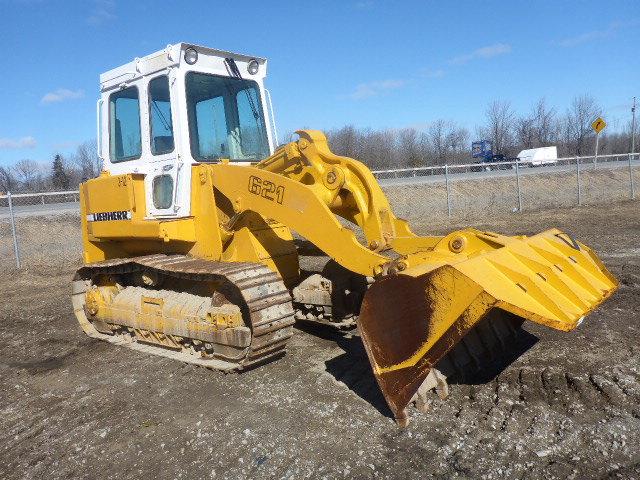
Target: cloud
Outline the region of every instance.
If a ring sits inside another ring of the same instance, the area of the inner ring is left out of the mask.
[[[604,38],[610,35],[610,32],[604,30],[600,31],[594,31],[585,33],[577,36],[564,39],[558,42],[558,45],[565,47],[572,47],[577,46],[581,44],[587,43],[600,38]]]
[[[28,136],[17,139],[5,138],[0,138],[0,149],[15,149],[34,148],[37,143],[35,138],[31,136]]]
[[[347,96],[354,100],[358,100],[376,96],[385,91],[397,89],[402,87],[407,83],[404,80],[392,79],[387,80],[364,83],[357,85],[354,91]]]
[[[447,62],[452,65],[462,65],[476,59],[489,59],[501,55],[510,53],[512,51],[512,47],[507,44],[500,43],[488,46],[477,49],[470,53],[454,57]]]
[[[559,46],[567,48],[574,47],[600,39],[606,38],[611,36],[621,29],[632,27],[640,25],[640,20],[636,19],[624,22],[619,21],[613,22],[606,28],[598,30],[589,31],[573,37],[566,38],[557,42]]]
[[[55,150],[64,150],[76,148],[80,145],[80,142],[76,141],[63,141],[61,142],[53,143],[52,146]]]
[[[61,102],[67,100],[77,99],[84,97],[84,90],[77,90],[73,91],[68,89],[61,88],[54,91],[55,92],[50,92],[44,95],[41,100],[41,104],[47,104]]]
[[[94,0],[94,7],[90,15],[87,19],[87,21],[90,25],[97,26],[112,20],[116,19],[115,10],[116,5],[114,0]]]
[[[363,10],[367,10],[373,7],[375,3],[371,0],[360,0],[355,3],[355,8]]]
[[[444,76],[446,72],[442,69],[437,69],[433,70],[427,69],[425,69],[421,71],[421,76],[425,78],[440,78]]]

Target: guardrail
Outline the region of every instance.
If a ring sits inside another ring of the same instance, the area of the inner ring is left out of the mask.
[[[3,193],[0,192],[0,199],[6,199],[13,198],[11,199],[22,198],[41,198],[41,203],[45,205],[45,197],[58,196],[72,196],[74,199],[74,201],[78,201],[79,191],[77,190],[72,190],[68,191],[59,191],[47,192],[25,193],[12,194],[11,192]]]
[[[395,169],[371,170],[375,177],[379,179],[402,178],[443,175],[448,174],[453,175],[463,173],[468,173],[492,170],[507,170],[511,169],[515,170],[517,165],[519,169],[527,168],[548,167],[559,167],[572,165],[579,166],[593,165],[595,169],[599,163],[622,162],[632,162],[640,159],[640,153],[626,153],[624,154],[613,154],[593,156],[577,156],[560,158],[541,165],[532,165],[531,162],[524,161],[498,162],[482,162],[467,164],[449,164],[434,166],[399,168]]]

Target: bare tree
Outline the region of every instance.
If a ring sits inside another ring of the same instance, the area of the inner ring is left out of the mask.
[[[487,124],[479,131],[486,136],[492,141],[494,152],[498,153],[502,153],[511,145],[512,139],[512,134],[514,119],[514,114],[510,102],[506,101],[493,101],[487,108],[485,115]]]
[[[548,107],[545,98],[543,97],[535,104],[532,116],[535,138],[535,142],[534,146],[547,146],[557,140],[558,127],[556,119],[556,114],[555,109]]]
[[[13,171],[12,167],[0,167],[0,192],[4,193],[9,192],[13,190],[18,187]]]
[[[396,136],[395,132],[391,130],[373,131],[365,130],[363,134],[362,151],[355,158],[366,161],[370,166],[376,169],[385,168],[397,168],[401,166],[398,160]]]
[[[514,125],[514,129],[515,139],[521,148],[529,149],[548,145],[556,140],[557,132],[557,123],[555,120],[555,112],[553,108],[549,108],[546,104],[546,100],[542,97],[534,106],[530,114],[516,118]]]
[[[41,184],[42,177],[38,163],[29,159],[22,159],[15,164],[14,170],[22,189],[27,190],[33,190]]]
[[[383,169],[426,166],[435,164],[454,163],[461,161],[467,161],[469,133],[466,129],[460,127],[452,121],[436,120],[427,132],[421,131],[414,128],[394,129],[375,131],[367,129],[360,129],[350,126],[327,132],[330,147],[336,154],[348,156],[365,162],[372,169]]]
[[[449,126],[445,120],[440,119],[433,122],[428,129],[428,135],[431,148],[433,152],[435,163],[445,163],[446,157],[448,152],[447,133]]]
[[[627,122],[622,122],[622,125],[616,133],[615,128],[615,123],[613,126],[614,133],[602,132],[599,147],[601,153],[606,154],[618,154],[631,152],[632,142],[632,122],[630,118]],[[638,149],[636,140],[636,153]]]
[[[449,129],[446,136],[447,140],[447,145],[451,146],[451,149],[457,152],[462,151],[468,151],[469,145],[469,133],[467,129],[452,124],[450,130]]]
[[[406,128],[398,131],[398,145],[399,153],[403,166],[412,167],[416,167],[424,165],[424,160],[421,152],[419,135],[416,129],[412,128]]]
[[[331,147],[340,152],[341,155],[351,157],[355,156],[358,144],[358,131],[353,126],[349,125],[332,132],[329,139]]]
[[[439,119],[433,122],[429,128],[427,133],[430,147],[432,153],[431,157],[434,164],[454,163],[460,159],[461,154],[466,154],[468,148],[469,138],[469,134],[467,130],[457,125],[452,121]]]
[[[96,141],[90,140],[79,145],[73,158],[73,161],[77,166],[80,172],[81,180],[85,180],[96,177],[99,175],[102,168],[102,163],[97,153]]]
[[[565,116],[563,124],[563,136],[569,153],[579,155],[587,154],[591,145],[594,134],[590,124],[600,115],[601,110],[594,98],[588,95],[582,95],[574,98]]]
[[[514,123],[514,127],[515,139],[519,145],[525,149],[529,149],[534,147],[536,143],[536,133],[534,125],[534,119],[530,116],[524,116],[516,119]]]
[[[469,148],[471,143],[469,139],[469,131],[465,128],[453,125],[454,127],[447,136],[447,142],[451,147],[451,163],[468,163],[469,155]]]

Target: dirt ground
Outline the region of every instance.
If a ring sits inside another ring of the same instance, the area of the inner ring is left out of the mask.
[[[610,205],[509,214],[474,223],[478,227],[514,234],[534,233],[552,225],[562,228],[594,248],[621,283],[620,290],[573,333],[560,333],[528,323],[525,328],[539,340],[494,379],[451,385],[451,396],[445,401],[435,400],[428,415],[412,411],[412,422],[406,430],[397,428],[374,381],[357,333],[341,333],[328,328],[299,326],[285,358],[246,373],[226,375],[121,348],[87,338],[77,325],[70,304],[70,277],[79,260],[77,217],[49,224],[41,219],[22,226],[33,237],[34,249],[45,249],[51,241],[74,246],[70,254],[55,250],[19,274],[6,269],[0,276],[0,322],[3,341],[0,348],[0,478],[488,478],[640,478],[640,215],[637,201]],[[423,216],[415,229],[421,233],[441,233],[463,224],[431,223]],[[54,241],[56,232],[66,236]]]

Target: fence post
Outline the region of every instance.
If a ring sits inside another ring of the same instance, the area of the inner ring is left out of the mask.
[[[520,184],[519,167],[519,162],[517,158],[515,162],[516,170],[517,189],[518,201],[518,212],[522,212],[522,205],[521,188]]]
[[[635,155],[635,137],[636,115],[635,116],[636,108],[636,98],[634,95],[633,99],[632,112],[631,140],[631,150],[629,158],[629,169],[630,177],[631,195],[632,200],[635,198],[634,185],[633,173],[632,168],[632,159]]]
[[[42,205],[45,205],[45,202],[44,195],[41,196],[41,201]]]
[[[447,201],[447,208],[448,216],[451,217],[451,209],[450,192],[449,175],[448,168],[448,164],[445,164],[445,181],[446,185]]]
[[[628,157],[629,174],[630,180],[630,185],[631,199],[634,199],[635,197],[634,182],[632,166],[632,158],[633,154],[631,152]]]
[[[15,225],[15,221],[13,209],[11,192],[7,193],[9,212],[10,220],[13,240],[15,260],[17,269],[21,268],[20,256],[19,251],[18,242]]]
[[[577,185],[578,205],[581,205],[581,192],[580,171],[580,157],[576,155],[576,165]]]

